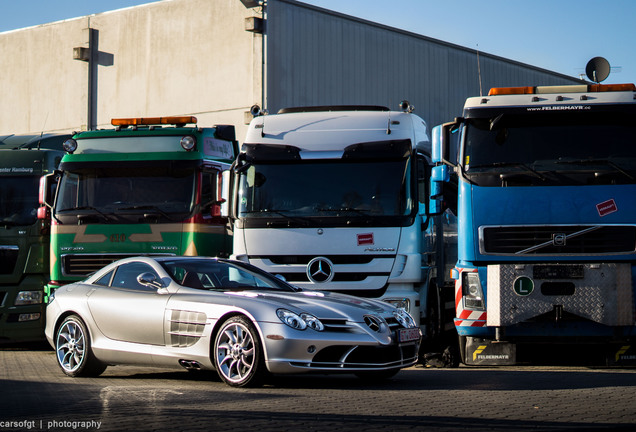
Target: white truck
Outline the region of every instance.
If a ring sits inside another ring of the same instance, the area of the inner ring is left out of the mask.
[[[405,309],[419,321],[427,348],[453,328],[453,285],[448,276],[456,257],[456,247],[444,243],[456,242],[456,226],[453,212],[437,210],[434,214],[429,207],[431,160],[431,145],[424,120],[415,115],[407,102],[402,102],[403,112],[375,106],[355,106],[287,108],[274,115],[258,115],[252,120],[240,153],[229,174],[225,176],[227,212],[233,225],[233,257],[250,263],[279,276],[298,287],[341,292],[362,297],[377,298]],[[453,257],[445,257],[445,253],[454,253]]]

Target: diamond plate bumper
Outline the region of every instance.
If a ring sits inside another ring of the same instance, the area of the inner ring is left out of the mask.
[[[634,326],[634,309],[632,291],[631,265],[626,263],[607,263],[605,264],[556,264],[552,265],[538,264],[525,264],[489,265],[487,280],[487,326],[506,326],[513,325],[552,311],[556,308],[589,320],[609,326]],[[543,271],[548,266],[550,271]]]

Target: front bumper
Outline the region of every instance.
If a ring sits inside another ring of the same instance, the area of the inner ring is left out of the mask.
[[[376,338],[367,333],[331,332],[316,332],[312,330],[299,331],[284,329],[278,324],[261,324],[265,343],[267,369],[271,372],[284,374],[314,371],[319,372],[343,372],[376,371],[405,368],[417,364],[420,340],[405,342],[397,342],[395,332]]]

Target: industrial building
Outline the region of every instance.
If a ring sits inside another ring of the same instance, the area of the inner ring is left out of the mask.
[[[195,0],[164,0],[139,6],[0,33],[2,114],[0,118],[0,135],[48,132],[65,132],[110,127],[110,118],[179,115],[195,115],[201,126],[236,124],[238,139],[242,142],[251,105],[257,104],[271,113],[288,106],[361,104],[397,107],[400,100],[407,99],[431,126],[460,115],[464,100],[494,86],[553,85],[580,83],[578,79],[507,59],[442,41],[290,0]]]

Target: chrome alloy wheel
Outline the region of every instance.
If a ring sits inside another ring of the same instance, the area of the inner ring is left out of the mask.
[[[77,322],[73,320],[66,320],[58,331],[56,341],[56,350],[58,363],[66,373],[74,374],[81,366],[86,356],[85,344],[86,338],[83,327]]]
[[[245,323],[240,320],[229,320],[222,328],[217,336],[215,345],[216,365],[217,363],[219,373],[225,381],[232,385],[241,385],[250,379],[252,375],[256,372],[256,349],[254,337]]]

